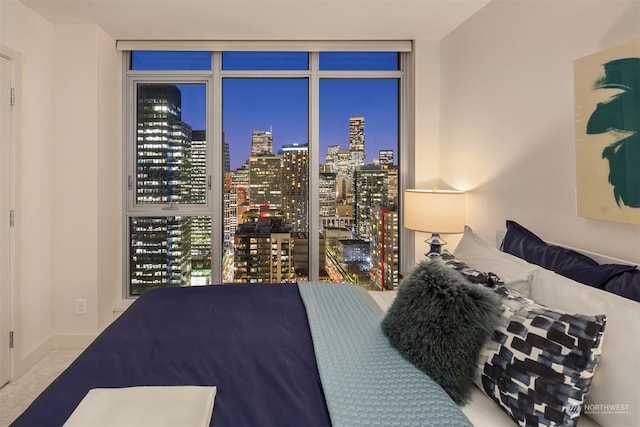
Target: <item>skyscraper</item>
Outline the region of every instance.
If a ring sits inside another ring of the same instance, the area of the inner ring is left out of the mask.
[[[327,151],[325,157],[325,161],[326,165],[330,167],[332,172],[337,172],[338,167],[338,163],[337,154],[340,149],[340,145],[331,145],[327,147]]]
[[[139,84],[138,89],[136,171],[136,201],[141,204],[174,203],[182,203],[191,198],[191,153],[192,131],[190,126],[181,120],[181,93],[177,86],[162,84]]]
[[[201,195],[199,184],[194,187],[192,180],[192,131],[189,125],[181,121],[181,93],[177,86],[164,84],[139,84],[137,90],[137,117],[136,202],[142,204],[199,203]],[[131,294],[138,295],[157,287],[190,285],[191,279],[191,217],[180,217],[176,216],[158,217],[137,216],[129,219],[130,247],[130,266]]]
[[[271,132],[264,131],[258,130],[254,130],[252,134],[251,155],[252,157],[261,156],[273,156],[273,136]]]
[[[248,193],[249,183],[249,172],[248,165],[239,169],[225,173],[224,186],[223,225],[224,233],[223,240],[225,247],[230,246],[233,242],[234,235],[238,225],[241,221],[242,215],[249,207]]]
[[[336,173],[320,173],[319,180],[319,213],[320,217],[332,216],[336,215]]]
[[[226,141],[224,131],[222,135],[223,149],[223,157],[222,155],[223,163],[223,172],[228,172],[231,170],[230,161],[230,150],[228,142]]]
[[[309,169],[309,157],[308,144],[301,145],[297,144],[284,145],[280,152],[282,160],[282,208],[285,222],[291,226],[291,230],[295,232],[308,232],[308,227]]]
[[[359,168],[354,174],[354,204],[353,208],[354,216],[354,228],[355,234],[359,239],[369,240],[371,236],[371,228],[372,224],[371,211],[375,206],[386,206],[388,189],[387,186],[387,171],[380,166],[368,165]]]
[[[252,206],[260,206],[265,205],[272,208],[280,209],[282,205],[281,189],[282,171],[281,156],[264,155],[249,158],[249,200]]]
[[[337,161],[336,184],[337,200],[350,201],[351,193],[352,189],[353,171],[351,164],[351,152],[348,150],[339,150],[336,155]]]
[[[349,141],[350,163],[350,170],[353,171],[365,164],[365,141],[364,120],[364,116],[353,116],[349,118]]]
[[[379,150],[379,163],[382,165],[393,165],[394,161],[394,154],[393,150]]]
[[[272,278],[277,282],[291,282],[295,281],[294,263],[292,254],[294,243],[288,228],[283,221],[282,213],[277,210],[263,207],[259,209],[251,209],[243,214],[242,222],[236,231],[234,238],[234,283],[272,283]]]
[[[371,262],[372,266],[370,271],[371,281],[373,285],[376,289],[393,289],[397,287],[398,283],[398,248],[399,244],[398,235],[398,212],[390,207],[375,206],[371,212],[371,238],[370,242]]]
[[[362,116],[351,116],[349,119],[349,151],[365,151],[365,139],[364,124],[365,118]]]
[[[191,285],[202,285],[211,284],[211,216],[193,216],[191,220],[190,234],[191,240]],[[191,194],[190,203],[197,203],[202,204],[206,203],[207,173],[207,147],[206,134],[204,130],[192,130],[191,155]]]
[[[206,204],[207,158],[207,149],[206,132],[203,130],[193,130],[191,133],[191,167],[190,174],[191,194],[189,198],[189,203]]]

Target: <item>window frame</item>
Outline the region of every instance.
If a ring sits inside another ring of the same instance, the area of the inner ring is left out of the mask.
[[[309,70],[222,70],[222,50],[212,50],[212,70],[174,70],[131,70],[129,49],[136,50],[134,45],[125,45],[118,48],[123,51],[123,98],[125,102],[123,110],[124,177],[123,194],[123,218],[126,225],[123,229],[123,273],[122,294],[125,299],[137,298],[130,291],[130,239],[128,225],[131,217],[146,216],[211,216],[211,260],[212,284],[222,283],[223,225],[223,196],[216,189],[223,189],[222,116],[223,101],[222,86],[224,78],[308,78],[309,125],[308,130],[309,156],[309,230],[319,230],[319,173],[314,173],[321,163],[319,129],[320,79],[398,79],[398,135],[397,162],[399,170],[398,191],[400,270],[404,264],[401,259],[410,256],[403,243],[404,239],[401,210],[403,189],[413,184],[413,163],[409,161],[413,151],[408,142],[410,138],[409,126],[413,102],[410,90],[408,70],[412,56],[410,52],[399,50],[398,70],[319,70],[319,50],[307,50]],[[207,185],[205,205],[175,204],[170,206],[159,204],[136,204],[135,178],[136,163],[137,101],[136,88],[138,83],[206,84]],[[309,280],[317,282],[319,271],[319,260],[317,256],[309,256]],[[309,232],[309,254],[318,253],[320,245],[318,233]],[[343,50],[358,50],[349,48],[349,43],[345,43]],[[275,51],[279,49],[268,48],[262,50]],[[176,50],[168,46],[163,50]],[[299,43],[291,44],[301,49]]]
[[[211,187],[210,183],[211,175],[211,144],[207,142],[207,160],[206,174],[208,182],[205,195],[205,204],[172,204],[170,210],[166,209],[169,204],[153,204],[137,203],[136,198],[136,169],[137,113],[137,98],[136,89],[138,84],[205,84],[206,98],[206,127],[207,139],[209,139],[210,120],[209,120],[211,104],[210,100],[212,80],[210,73],[206,74],[199,72],[188,72],[193,75],[180,76],[176,79],[174,74],[165,76],[150,74],[147,70],[128,76],[127,81],[127,113],[125,114],[127,135],[125,141],[125,167],[127,192],[126,197],[126,210],[130,213],[148,214],[162,212],[169,214],[202,214],[211,210]]]

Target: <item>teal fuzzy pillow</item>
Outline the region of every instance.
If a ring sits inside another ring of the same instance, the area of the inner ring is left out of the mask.
[[[400,284],[397,296],[381,324],[382,329],[392,345],[397,349],[409,360],[439,383],[457,404],[462,405],[468,401],[473,383],[479,353],[485,342],[491,337],[502,312],[501,297],[490,289],[470,283],[457,271],[447,266],[438,259],[420,262]]]

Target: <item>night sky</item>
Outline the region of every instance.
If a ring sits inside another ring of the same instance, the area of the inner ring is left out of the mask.
[[[231,167],[236,170],[249,156],[252,130],[272,131],[275,154],[282,145],[297,143],[302,144],[308,142],[308,97],[307,78],[282,78],[273,79],[223,78],[223,130],[230,147]],[[367,163],[371,163],[381,149],[393,149],[397,164],[398,126],[398,82],[394,79],[320,79],[320,162],[324,163],[327,145],[338,145],[345,150],[349,147],[349,116],[365,116],[365,154]],[[178,85],[182,93],[182,120],[190,125],[195,130],[205,129],[206,117],[206,94],[204,85]],[[210,69],[209,52],[179,52],[180,61],[171,63],[168,69]],[[162,69],[166,61],[161,52],[137,52],[132,67],[137,70]],[[274,61],[262,60],[259,65],[264,69],[278,69],[283,60],[281,56]],[[395,67],[396,56],[385,55],[385,66]],[[346,54],[341,53],[331,56],[339,67]],[[352,69],[366,69],[369,65],[365,62],[357,65],[349,64]],[[243,67],[236,65],[234,69]]]

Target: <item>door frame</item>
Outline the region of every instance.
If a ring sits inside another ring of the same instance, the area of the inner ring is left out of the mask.
[[[21,81],[21,57],[20,53],[0,43],[0,56],[10,61],[11,73],[11,86],[15,92],[15,101],[10,109],[9,122],[10,129],[9,146],[10,155],[9,192],[9,206],[13,213],[13,226],[9,228],[9,257],[8,261],[9,275],[8,291],[9,309],[9,330],[14,332],[13,346],[9,351],[9,381],[13,381],[20,373],[16,365],[19,361],[16,351],[20,348],[20,325],[18,321],[20,312],[19,299],[20,294],[18,285],[20,278],[19,267],[20,256],[18,235],[20,235],[20,209],[18,196],[20,185],[20,162],[21,158],[20,137],[20,115]]]

